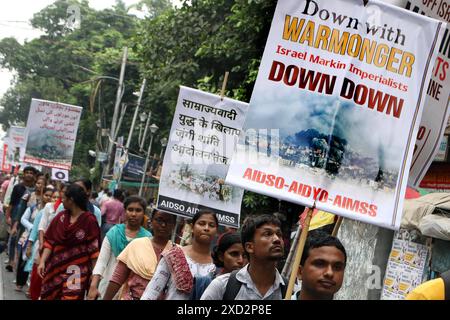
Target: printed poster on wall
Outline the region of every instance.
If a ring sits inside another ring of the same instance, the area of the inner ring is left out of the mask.
[[[422,14],[448,23],[442,40],[438,44],[438,55],[432,62],[434,66],[430,80],[426,87],[426,96],[424,109],[418,133],[413,155],[410,174],[409,183],[414,186],[418,186],[427,172],[432,162],[437,160],[434,158],[439,155],[440,143],[444,138],[444,134],[446,126],[450,125],[449,119],[450,81],[449,69],[450,65],[450,28],[449,24],[450,20],[450,0],[431,1],[412,0],[406,1],[405,8],[414,12]]]
[[[387,266],[381,297],[382,300],[404,300],[408,294],[415,288],[427,280],[426,278],[425,270],[430,252],[429,246],[411,240],[411,234],[406,230],[401,229],[400,231],[395,233],[392,247]]]
[[[27,132],[26,149],[24,158],[24,162],[49,167],[70,170],[71,166],[74,149],[82,108],[80,107],[67,104],[36,99],[32,99],[26,128]]]
[[[220,96],[181,86],[164,160],[160,181],[159,193],[157,205],[158,209],[189,218],[193,217],[197,211],[203,208],[210,208],[217,214],[220,224],[238,228],[243,190],[224,183],[230,161],[244,122],[248,104],[227,98],[222,99]]]
[[[445,23],[378,1],[370,1],[366,8],[361,0],[302,0],[279,0],[252,95],[245,127],[246,136],[239,141],[226,179],[227,183],[280,199],[305,205],[311,207],[315,201],[317,209],[392,229],[398,229],[413,150],[425,98],[424,90],[428,84],[439,43],[445,28]]]

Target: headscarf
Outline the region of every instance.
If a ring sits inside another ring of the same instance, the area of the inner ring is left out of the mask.
[[[107,232],[106,236],[108,239],[111,246],[112,252],[116,258],[132,240],[128,241],[126,237],[126,228],[125,224],[118,224],[114,226]],[[150,237],[153,235],[151,233],[142,227],[140,229],[135,238]]]
[[[139,276],[147,280],[151,280],[158,264],[158,257],[157,257],[152,244],[151,238],[145,237],[139,239],[133,240],[120,254],[117,258],[117,260],[122,262],[132,271]],[[169,240],[164,249],[163,253],[169,250],[174,246]]]

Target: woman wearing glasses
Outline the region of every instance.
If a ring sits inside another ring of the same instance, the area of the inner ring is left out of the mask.
[[[153,237],[137,239],[130,243],[117,258],[118,263],[112,276],[103,299],[106,300],[112,300],[122,286],[121,296],[120,299],[127,300],[139,300],[141,297],[147,285],[152,278],[162,254],[172,248],[173,244],[170,240],[175,224],[176,216],[155,210],[151,218],[151,226]]]
[[[93,276],[87,299],[94,300],[104,296],[108,283],[117,265],[117,258],[122,251],[126,248],[133,239],[142,238],[147,238],[151,237],[151,233],[142,227],[144,219],[145,210],[147,206],[146,202],[143,198],[135,196],[131,196],[124,200],[124,206],[126,214],[126,222],[123,224],[118,224],[114,226],[107,232],[102,244],[99,257],[93,271]]]

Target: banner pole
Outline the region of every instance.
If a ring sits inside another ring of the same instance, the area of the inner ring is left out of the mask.
[[[300,236],[301,232],[301,228],[300,217],[299,219],[299,225],[298,227],[291,246],[286,262],[284,266],[281,274],[286,277],[290,273],[294,255]]]
[[[316,200],[311,208],[307,208],[307,213],[303,228],[301,233],[299,242],[295,258],[290,277],[288,287],[286,293],[285,300],[290,300],[294,286],[296,280],[301,259],[306,242],[306,240],[309,230],[310,223],[316,204]]]
[[[336,237],[340,227],[343,220],[343,217],[339,216],[332,233],[333,238],[334,237]]]
[[[225,73],[224,80],[222,85],[221,94],[221,100],[223,101],[225,95],[225,91],[228,79],[229,73],[227,70]]]

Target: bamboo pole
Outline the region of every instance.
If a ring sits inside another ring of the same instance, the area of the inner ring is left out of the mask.
[[[286,277],[287,277],[291,270],[291,266],[293,262],[295,250],[299,241],[300,236],[301,232],[301,225],[299,222],[299,225],[291,246],[287,259],[282,271],[282,275]],[[299,220],[300,222],[300,217]]]
[[[286,293],[285,300],[290,300],[297,276],[300,263],[309,230],[310,223],[315,207],[315,201],[312,208],[307,208],[307,213],[303,228],[300,237],[299,243],[298,245],[294,263],[292,269],[289,281],[289,284]]]
[[[334,237],[336,237],[338,233],[340,227],[343,219],[343,217],[339,216],[332,233],[333,238]]]
[[[225,95],[225,91],[228,79],[229,73],[227,70],[224,77],[224,81],[223,82],[220,97],[221,95],[221,100],[223,100]]]

